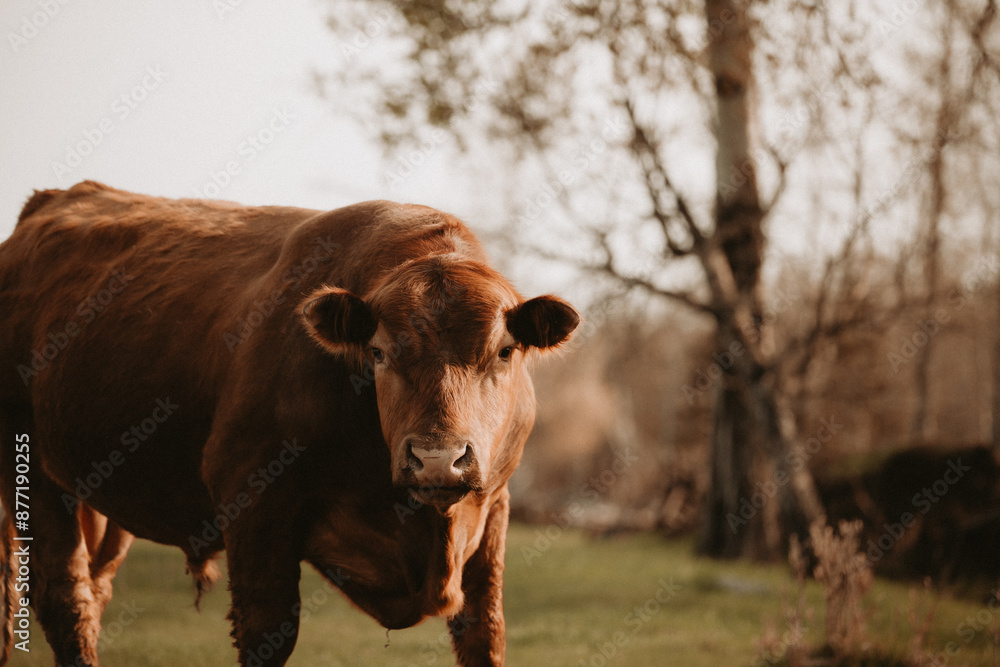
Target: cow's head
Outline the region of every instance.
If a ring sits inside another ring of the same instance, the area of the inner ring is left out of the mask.
[[[338,288],[326,287],[315,291],[301,308],[308,331],[327,351],[352,358],[373,371],[382,432],[390,449],[393,484],[408,488],[418,501],[445,509],[470,492],[489,492],[506,482],[519,461],[524,439],[534,420],[534,399],[526,363],[536,351],[555,347],[566,341],[579,322],[579,315],[570,305],[551,295],[523,301],[503,277],[485,265],[454,255],[439,255],[412,261],[393,271],[363,298]]]

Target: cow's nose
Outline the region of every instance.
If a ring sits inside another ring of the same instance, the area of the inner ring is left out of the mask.
[[[429,484],[442,487],[455,485],[459,482],[462,476],[471,466],[473,462],[473,451],[471,446],[468,442],[464,442],[455,447],[445,448],[427,448],[411,444],[409,448],[411,466],[419,482],[423,484]]]

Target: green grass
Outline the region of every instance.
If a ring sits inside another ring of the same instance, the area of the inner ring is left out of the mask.
[[[505,598],[508,639],[508,664],[518,667],[677,665],[683,667],[771,664],[760,660],[757,643],[769,618],[780,633],[784,631],[783,600],[792,600],[796,590],[786,568],[694,559],[689,541],[669,542],[650,534],[596,541],[576,532],[550,528],[547,538],[542,528],[514,524],[509,533]],[[105,614],[101,657],[104,667],[144,667],[175,665],[215,667],[236,664],[225,618],[229,596],[222,584],[204,598],[200,614],[193,607],[193,586],[185,574],[180,551],[137,542],[115,582],[115,597]],[[454,665],[443,622],[436,618],[409,630],[388,633],[348,603],[308,567],[301,585],[302,598],[311,612],[304,615],[299,642],[289,664],[302,667],[373,665],[395,667]],[[959,652],[948,665],[994,665],[992,629],[1000,625],[1000,616],[983,605],[943,596],[937,605],[927,642],[933,650],[942,650],[952,641]],[[878,581],[869,596],[874,616],[870,625],[872,640],[885,651],[903,655],[913,634],[906,612],[912,606],[909,586]],[[12,667],[54,664],[40,629],[35,623],[30,654],[16,654]],[[822,637],[823,615],[822,591],[811,583],[806,594],[814,611],[808,637],[814,645]],[[962,625],[968,617],[986,630]]]

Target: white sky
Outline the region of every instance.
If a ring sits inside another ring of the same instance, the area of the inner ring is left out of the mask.
[[[399,186],[391,188],[381,151],[352,120],[334,114],[334,106],[350,106],[352,100],[322,101],[311,86],[310,72],[347,66],[342,52],[352,35],[339,42],[326,26],[324,0],[290,0],[280,3],[257,0],[176,0],[170,3],[67,0],[1,0],[0,5],[0,241],[10,234],[21,206],[34,189],[65,188],[84,179],[94,179],[122,189],[173,197],[207,196],[252,204],[280,204],[329,209],[375,197],[422,203],[455,213],[480,230],[503,219],[501,208],[516,206],[533,191],[531,183],[505,193],[499,188],[491,155],[482,154],[453,168],[448,148],[437,149]],[[771,230],[771,241],[785,252],[803,252],[832,242],[816,237],[839,229],[816,224],[815,220],[781,220]],[[494,253],[494,259],[526,291],[565,291],[573,276],[543,268],[539,262],[510,262]],[[73,151],[90,152],[77,160]],[[247,141],[257,136],[259,149]]]
[[[319,0],[292,0],[280,3],[247,0],[184,0],[167,3],[129,2],[84,2],[80,0],[3,0],[0,10],[0,241],[10,234],[21,206],[34,189],[65,188],[83,179],[94,179],[122,189],[173,197],[201,195],[251,204],[282,204],[327,209],[372,198],[417,201],[465,216],[470,212],[461,187],[445,187],[440,160],[429,160],[401,185],[390,190],[379,150],[346,118],[336,116],[311,88],[309,72],[313,66],[326,70],[339,60],[341,47],[324,24],[324,4]],[[226,170],[227,162],[235,173],[227,186],[216,190],[212,175]],[[76,166],[71,150],[85,150],[97,144]],[[257,148],[246,139],[257,136]]]

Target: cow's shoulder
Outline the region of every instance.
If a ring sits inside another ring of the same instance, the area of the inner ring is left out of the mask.
[[[326,227],[351,232],[359,241],[369,238],[376,240],[384,240],[391,238],[417,239],[431,233],[460,235],[474,240],[473,235],[466,225],[454,215],[426,206],[401,203],[385,200],[370,200],[332,210],[318,216],[312,223],[318,229]]]
[[[450,254],[486,263],[485,251],[469,228],[457,217],[432,208],[381,200],[372,200],[320,213],[300,222],[287,236],[277,268],[283,272],[294,269],[318,254],[323,258],[330,257],[336,267],[333,273],[315,272],[301,287],[317,287],[322,284],[336,285],[363,296],[387,273],[417,258],[429,256]]]

